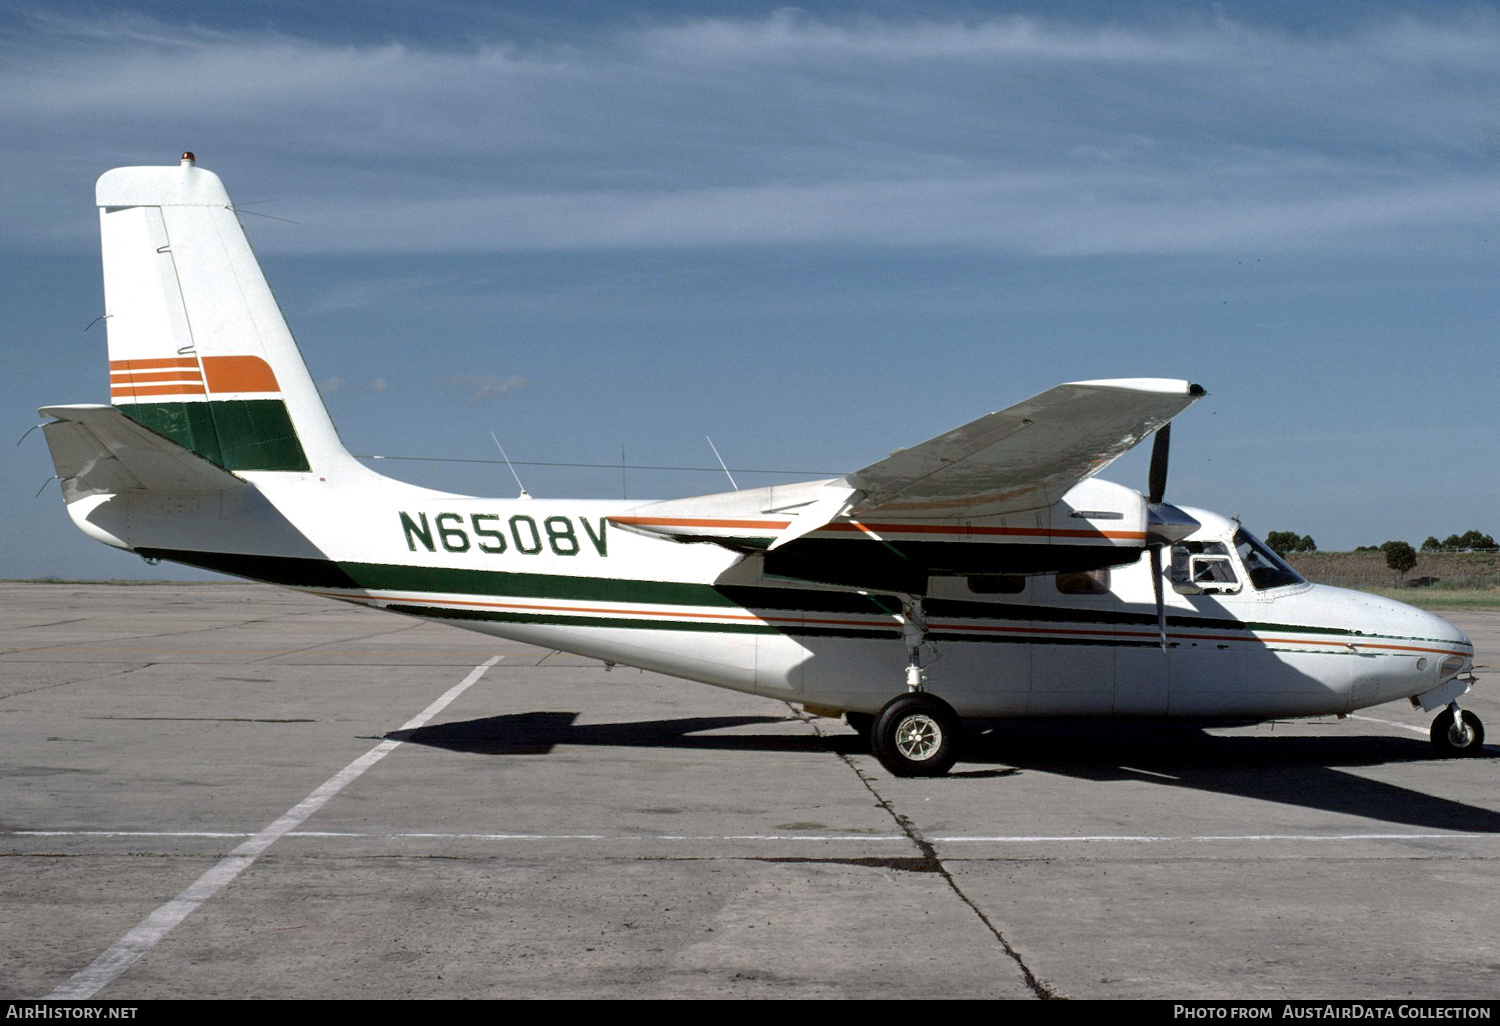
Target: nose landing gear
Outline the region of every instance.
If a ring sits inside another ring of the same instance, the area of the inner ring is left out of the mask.
[[[1439,757],[1471,757],[1483,754],[1484,727],[1480,718],[1471,711],[1460,710],[1456,702],[1452,702],[1433,722],[1430,734],[1431,742]]]
[[[947,773],[957,759],[961,732],[961,721],[949,704],[924,690],[925,675],[920,662],[921,649],[927,630],[920,597],[913,597],[904,607],[903,637],[908,651],[906,674],[907,692],[891,700],[876,715],[870,730],[871,749],[884,767],[894,775],[903,777],[938,776]]]

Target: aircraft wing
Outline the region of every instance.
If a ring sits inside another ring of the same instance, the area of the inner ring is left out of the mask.
[[[1064,383],[1020,403],[975,420],[911,448],[903,449],[846,477],[849,487],[862,495],[847,511],[851,514],[896,514],[904,517],[943,518],[990,516],[1051,505],[1072,487],[1090,477],[1171,420],[1205,393],[1201,386],[1171,379],[1119,379]]]
[[[99,405],[72,405],[41,408],[41,415],[57,418],[43,428],[57,473],[68,497],[139,490],[191,493],[222,492],[246,486],[244,480],[214,464],[194,452],[136,423],[115,407]]]
[[[610,518],[619,527],[687,542],[712,541],[743,552],[764,551],[784,566],[794,553],[807,558],[815,548],[864,538],[863,556],[849,550],[850,558],[872,560],[899,550],[912,566],[949,572],[1037,572],[1071,565],[1067,553],[1021,553],[1023,547],[1107,546],[1127,550],[1116,562],[1137,556],[1146,539],[1146,501],[1137,491],[1104,484],[1070,498],[1083,506],[1060,509],[1063,497],[1207,393],[1198,385],[1167,379],[1123,379],[1063,384],[839,478],[653,503]],[[981,551],[972,547],[979,537],[987,542]]]

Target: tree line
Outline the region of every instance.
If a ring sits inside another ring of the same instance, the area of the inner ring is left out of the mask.
[[[1477,530],[1469,530],[1462,534],[1452,534],[1440,541],[1436,536],[1430,536],[1421,544],[1420,552],[1429,553],[1492,550],[1497,547],[1493,537]],[[1377,546],[1358,546],[1354,552],[1379,551],[1384,553],[1387,566],[1398,574],[1404,575],[1416,565],[1419,553],[1408,542],[1392,540]],[[1314,540],[1309,536],[1290,531],[1272,531],[1265,538],[1267,545],[1280,555],[1318,551]]]
[[[1438,552],[1455,552],[1496,549],[1496,540],[1490,535],[1474,529],[1460,534],[1451,534],[1441,541],[1435,536],[1429,536],[1416,551],[1427,553]],[[1280,555],[1319,551],[1312,536],[1298,534],[1293,531],[1272,531],[1265,536],[1266,544]],[[1409,544],[1404,542],[1388,541],[1378,545],[1359,546],[1353,551],[1387,551],[1392,546]]]

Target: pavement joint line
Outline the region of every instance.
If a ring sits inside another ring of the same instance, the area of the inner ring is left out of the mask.
[[[910,840],[905,834],[879,835],[862,834],[834,835],[757,834],[723,835],[619,834],[551,834],[452,832],[415,832],[381,833],[337,831],[294,831],[287,831],[283,836],[297,838],[330,838],[392,840],[416,839],[427,840],[527,840],[550,841],[585,840],[614,841],[750,841],[843,842],[859,841],[890,842]],[[15,837],[80,837],[229,839],[256,836],[245,832],[177,831],[17,830],[5,832]]]
[[[89,1000],[151,950],[167,933],[254,863],[269,847],[315,813],[342,790],[404,742],[386,739],[345,767],[273,823],[244,842],[173,899],[161,906],[83,969],[53,990],[44,1000]],[[501,659],[497,654],[469,671],[468,675],[399,729],[403,731],[418,730],[477,681]]]
[[[328,648],[335,648],[349,642],[367,641],[372,638],[383,638],[407,632],[416,628],[419,624],[406,624],[393,629],[389,628],[350,638],[341,638],[265,655],[253,661],[257,663],[286,656],[291,656]]]
[[[267,623],[280,617],[274,615],[243,620],[235,620],[214,624],[169,631],[152,631],[126,635],[111,641],[143,641],[151,639],[180,638],[195,634],[204,634],[226,629],[235,629],[258,624]],[[6,653],[15,652],[69,651],[74,650],[71,646],[61,645],[47,645],[45,646],[26,646],[8,649]],[[83,648],[77,650],[88,651],[95,649]]]
[[[839,753],[838,757],[853,771],[858,779],[918,849],[924,862],[931,866],[946,882],[954,895],[969,908],[1000,945],[1006,956],[1010,958],[1019,971],[1026,986],[1036,998],[1043,1000],[1057,999],[1064,996],[1050,987],[1034,974],[1020,954],[974,900],[964,892],[930,841],[923,836],[915,824],[907,817],[896,811],[891,802],[877,790],[869,776],[847,754]],[[806,722],[819,737],[827,737],[813,718],[788,703],[793,713]]]
[[[14,698],[53,689],[81,684],[103,682],[113,677],[124,676],[157,664],[149,662],[142,662],[131,664],[126,664],[123,669],[115,669],[103,674],[63,680],[26,689],[0,694],[0,701],[7,701]],[[109,663],[91,664],[94,665],[121,665]]]

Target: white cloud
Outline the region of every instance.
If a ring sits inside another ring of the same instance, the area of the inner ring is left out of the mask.
[[[275,197],[254,210],[300,221],[300,226],[252,223],[256,245],[271,251],[543,250],[803,242],[909,246],[960,245],[1037,254],[1197,251],[1212,246],[1308,247],[1376,244],[1370,234],[1422,225],[1450,226],[1496,213],[1492,136],[1500,119],[1500,17],[1482,11],[1445,20],[1391,19],[1339,34],[1299,35],[1256,29],[1224,18],[1094,26],[1037,18],[828,21],[793,11],[759,19],[703,18],[621,31],[539,51],[496,42],[441,52],[394,44],[340,47],[267,33],[232,34],[121,16],[87,23],[41,18],[42,30],[0,39],[0,131],[8,138],[0,162],[10,193],[0,204],[0,236],[65,243],[92,233],[85,183],[112,163],[166,162],[190,147],[245,201]]]
[[[516,389],[526,387],[531,383],[524,378],[516,375],[506,376],[491,374],[478,375],[472,374],[463,374],[434,378],[432,382],[460,391],[469,401],[479,401],[500,398]]]
[[[320,382],[319,387],[325,395],[353,392],[366,392],[381,393],[386,391],[388,386],[387,380],[381,376],[365,381],[351,381],[340,376],[334,376]]]

